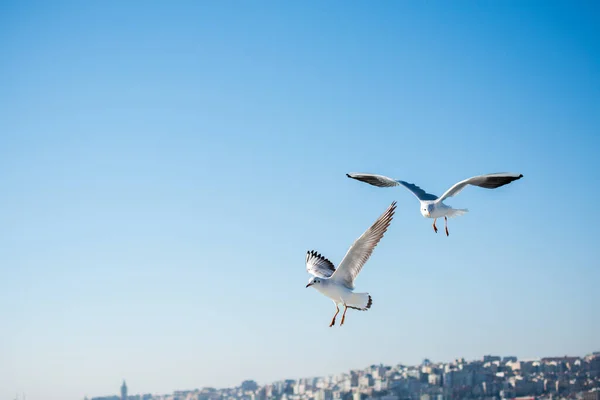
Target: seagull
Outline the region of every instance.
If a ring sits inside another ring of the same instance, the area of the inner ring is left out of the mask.
[[[372,299],[369,293],[354,293],[354,281],[357,276],[391,223],[396,206],[395,200],[382,215],[376,220],[374,224],[361,235],[351,246],[336,270],[333,263],[315,251],[308,251],[306,255],[306,269],[312,276],[305,288],[312,287],[333,301],[336,307],[336,312],[331,321],[329,327],[334,326],[339,310],[339,304],[345,306],[340,326],[344,324],[347,309],[351,308],[363,311],[368,310],[372,304]]]
[[[510,183],[523,177],[523,174],[505,173],[495,173],[476,176],[466,179],[455,184],[440,197],[438,197],[425,191],[418,186],[414,184],[380,175],[359,173],[345,174],[350,178],[365,182],[378,187],[390,187],[402,185],[412,192],[416,196],[420,202],[420,212],[425,217],[434,219],[433,225],[434,232],[437,233],[436,220],[444,216],[446,236],[449,236],[447,217],[463,216],[469,209],[455,209],[443,203],[444,200],[459,193],[468,185],[471,185],[491,189],[497,188]]]

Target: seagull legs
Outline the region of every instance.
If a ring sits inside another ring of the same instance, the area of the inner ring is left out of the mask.
[[[348,308],[347,305],[344,304],[344,310],[340,326],[342,326],[344,324],[346,312]]]
[[[444,216],[445,222],[445,231],[447,236],[449,236],[448,228],[447,223],[447,216]]]
[[[437,218],[435,218],[432,227],[433,225],[434,232],[437,233],[438,231],[437,227],[436,226],[436,222]]]
[[[331,327],[335,324],[336,318],[339,312],[340,311],[338,306],[336,302],[336,313],[335,313],[329,326],[330,327]],[[342,322],[343,324],[343,319]]]

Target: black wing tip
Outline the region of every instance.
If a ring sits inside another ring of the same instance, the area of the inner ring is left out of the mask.
[[[525,176],[521,173],[518,174],[518,175],[515,173],[506,172],[502,172],[504,173],[496,173],[496,175],[501,175],[503,178],[516,180],[524,177]]]
[[[395,201],[393,201],[390,206],[389,208],[390,212],[391,215],[393,216],[396,210],[397,204],[397,202]]]
[[[308,252],[307,250],[307,259],[310,255],[310,257],[315,257],[320,258],[322,257],[318,252],[313,250],[309,250]]]
[[[326,262],[334,271],[335,269],[335,268],[332,262],[318,252],[313,250],[309,250],[308,252],[307,250],[307,261],[312,257],[320,259],[320,260]]]
[[[520,179],[523,178],[523,174],[519,174],[518,176],[514,176],[510,178],[509,179],[508,183],[511,183],[512,182]]]
[[[503,173],[499,176],[491,176],[482,183],[480,184],[474,184],[477,186],[489,189],[495,189],[504,186],[522,178],[523,174],[518,175],[510,173]]]

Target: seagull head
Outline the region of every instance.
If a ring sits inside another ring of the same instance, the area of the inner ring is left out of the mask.
[[[421,206],[421,214],[425,217],[430,217],[432,212],[434,211],[434,204],[430,203],[422,203]]]
[[[308,284],[306,285],[306,289],[307,288],[311,286],[317,285],[321,283],[321,279],[317,277],[311,277],[309,280]]]

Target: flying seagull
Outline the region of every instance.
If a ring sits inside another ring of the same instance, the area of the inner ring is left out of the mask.
[[[382,215],[376,220],[374,224],[361,235],[351,246],[336,270],[333,263],[315,251],[308,251],[306,255],[306,266],[307,272],[313,275],[306,286],[314,288],[333,301],[336,307],[336,312],[328,326],[332,327],[340,310],[339,304],[345,306],[340,326],[344,323],[346,312],[348,308],[364,311],[368,310],[372,304],[372,297],[367,293],[354,293],[354,281],[376,246],[386,231],[392,220],[396,206],[395,200]]]
[[[471,185],[491,189],[497,188],[510,183],[523,177],[523,174],[505,173],[495,173],[477,176],[466,179],[455,184],[440,197],[438,197],[425,191],[418,186],[401,180],[397,180],[381,175],[357,173],[345,174],[351,178],[380,187],[390,187],[402,185],[412,192],[416,196],[420,202],[420,212],[425,218],[434,218],[433,228],[437,234],[436,219],[444,216],[445,224],[445,231],[447,236],[449,236],[447,218],[464,215],[469,209],[455,209],[443,203],[444,200],[459,193],[468,185]]]

